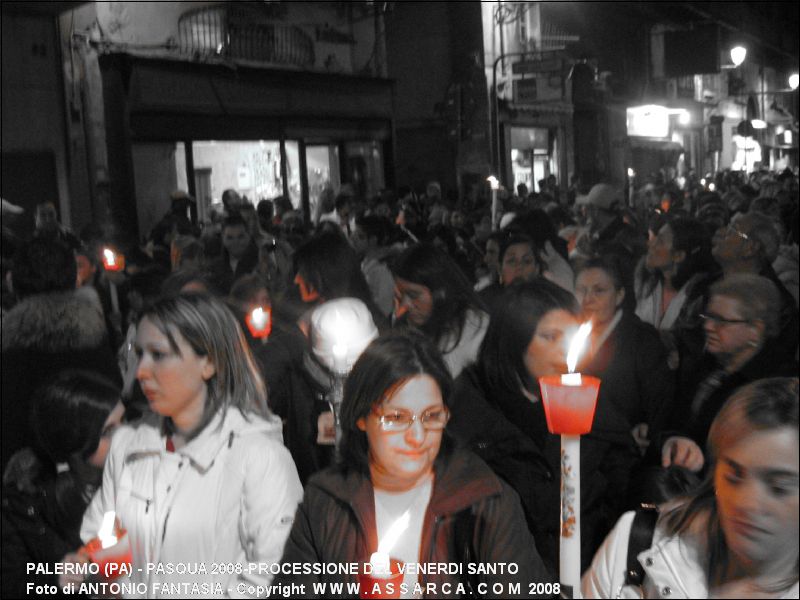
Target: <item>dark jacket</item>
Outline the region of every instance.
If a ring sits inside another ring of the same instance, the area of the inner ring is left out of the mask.
[[[64,369],[73,368],[93,370],[121,385],[121,379],[114,352],[108,340],[105,320],[100,308],[85,298],[72,292],[34,295],[23,300],[3,317],[2,328],[2,394],[0,402],[2,409],[2,465],[4,469],[12,454],[23,447],[31,445],[32,433],[29,422],[31,396],[36,387],[56,376]]]
[[[318,420],[323,412],[330,411],[333,391],[333,379],[329,372],[317,363],[308,351],[291,364],[279,393],[274,394],[270,402],[276,414],[282,418],[284,425],[284,443],[291,453],[299,474],[301,482],[305,485],[309,477],[318,471],[329,466],[333,459],[333,446],[317,444]]]
[[[457,380],[448,430],[459,443],[474,451],[520,495],[528,523],[536,539],[537,547],[546,565],[555,571],[558,563],[558,544],[560,532],[560,437],[548,432],[542,402],[530,400],[521,394],[490,390],[482,377],[479,367],[475,365],[464,372]],[[615,444],[593,434],[581,437],[581,507],[582,517],[581,540],[582,568],[588,567],[597,548],[623,511],[632,453],[632,447]]]
[[[86,486],[85,490],[72,488],[65,494],[56,495],[56,480],[38,477],[41,465],[30,450],[26,449],[17,453],[11,461],[5,475],[2,496],[2,598],[20,598],[28,595],[26,583],[57,585],[57,574],[28,573],[27,566],[31,563],[37,563],[51,570],[68,552],[73,552],[82,545],[79,533],[82,516],[94,488]],[[64,596],[59,589],[58,597]]]
[[[721,368],[713,355],[706,354],[695,372],[685,381],[681,382],[675,408],[670,424],[670,434],[686,436],[694,440],[701,448],[705,448],[711,424],[725,402],[737,388],[757,380],[772,377],[797,377],[799,367],[792,354],[787,357],[781,342],[773,338],[767,340],[761,350],[737,372],[723,376],[711,394],[701,402],[695,400],[701,385],[709,375]]]
[[[239,277],[252,273],[257,266],[259,258],[258,247],[253,243],[251,243],[243,256],[238,262],[235,270],[231,269],[228,251],[223,249],[222,255],[218,258],[210,263],[209,268],[209,275],[213,286],[216,292],[223,296],[227,296],[233,284]]]
[[[648,423],[650,440],[657,440],[669,411],[674,394],[674,376],[667,363],[667,352],[656,329],[629,312],[624,312],[618,324],[588,363],[580,367],[581,372],[601,378],[601,385],[591,434],[608,441],[624,446],[632,443],[631,429],[638,423]]]
[[[515,563],[520,567],[517,575],[481,575],[481,581],[488,584],[520,582],[522,596],[528,597],[528,583],[547,583],[555,581],[545,569],[526,526],[517,495],[471,452],[457,450],[449,454],[441,452],[435,463],[435,476],[432,493],[423,524],[419,563],[462,563],[464,555],[456,543],[457,527],[466,522],[460,515],[472,514],[472,531],[467,531],[464,539],[470,540],[471,563]],[[309,481],[281,560],[285,563],[365,563],[378,546],[373,489],[368,477],[352,470],[345,473],[332,468],[318,474]],[[424,597],[453,597],[458,584],[467,580],[467,569],[465,565],[464,575],[420,574],[420,585],[435,584],[436,593]],[[307,597],[313,597],[312,581],[355,583],[357,578],[349,575],[278,575],[273,583],[305,583]],[[442,593],[445,582],[452,585],[450,596]]]

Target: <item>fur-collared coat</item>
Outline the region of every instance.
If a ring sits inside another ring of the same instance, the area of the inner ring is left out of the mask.
[[[2,411],[2,465],[3,469],[13,453],[24,447],[33,445],[29,416],[32,392],[39,386],[66,369],[75,368],[93,370],[121,384],[114,352],[107,338],[107,330],[102,312],[96,304],[73,292],[34,295],[23,300],[2,317],[2,393],[0,400]]]

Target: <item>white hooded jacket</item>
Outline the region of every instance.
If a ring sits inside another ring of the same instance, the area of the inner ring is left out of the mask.
[[[584,574],[582,580],[582,594],[584,598],[661,598],[666,599],[689,598],[709,598],[709,591],[701,554],[695,546],[685,542],[681,536],[668,536],[657,527],[654,533],[653,542],[650,548],[638,554],[638,560],[644,569],[645,577],[642,587],[625,585],[628,543],[635,512],[631,511],[623,515],[597,552],[590,567]],[[780,597],[783,598],[798,598],[798,584],[796,583]]]
[[[303,492],[292,457],[282,444],[281,423],[275,416],[268,420],[251,414],[246,418],[236,409],[230,408],[214,418],[197,437],[175,452],[168,452],[159,416],[153,415],[136,424],[122,427],[114,436],[103,474],[103,484],[85,513],[80,535],[85,542],[96,536],[106,511],[114,511],[128,533],[132,551],[132,576],[119,582],[146,584],[145,596],[206,597],[222,592],[224,597],[240,597],[256,594],[252,585],[269,585],[272,578],[268,566],[279,561]],[[133,589],[141,593],[145,586],[139,585]]]

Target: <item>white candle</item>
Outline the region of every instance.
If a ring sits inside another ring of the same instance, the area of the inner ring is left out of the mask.
[[[390,562],[390,558],[387,553],[378,551],[373,553],[370,558],[371,573],[370,574],[373,578],[382,579],[388,578],[391,574]]]
[[[570,373],[566,374],[561,374],[561,384],[565,386],[573,386],[573,387],[582,385],[582,380],[581,373]]]
[[[560,569],[559,578],[562,586],[570,586],[565,597],[580,598],[581,551],[580,518],[581,513],[580,494],[580,436],[561,435],[562,466],[561,481],[561,525],[560,548]]]

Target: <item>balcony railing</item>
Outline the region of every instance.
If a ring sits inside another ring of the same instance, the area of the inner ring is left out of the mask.
[[[299,27],[284,23],[253,19],[252,12],[234,6],[218,5],[188,11],[180,17],[178,25],[180,52],[198,58],[217,57],[235,60],[244,60],[278,65],[311,68],[315,62],[314,42],[310,36]]]

